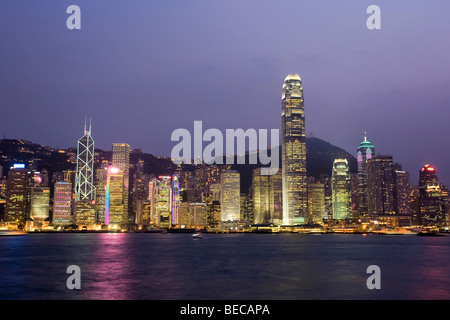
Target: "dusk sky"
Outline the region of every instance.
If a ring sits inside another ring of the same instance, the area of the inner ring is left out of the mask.
[[[193,132],[193,120],[202,120],[204,129],[281,129],[281,92],[284,79],[288,73],[299,73],[303,83],[307,134],[323,139],[355,155],[365,130],[377,153],[389,154],[411,174],[411,184],[417,185],[418,171],[426,162],[435,166],[440,180],[450,187],[450,149],[448,144],[450,111],[450,1],[377,0],[281,1],[210,0],[56,1],[0,1],[0,130],[7,138],[28,140],[53,147],[74,147],[82,135],[85,116],[92,117],[92,133],[97,148],[111,149],[112,143],[125,142],[148,153],[169,157],[175,143],[170,140],[172,130],[185,128]],[[381,7],[381,30],[370,30],[366,27],[367,7],[374,4]],[[81,30],[68,30],[66,8],[73,3],[81,8]]]

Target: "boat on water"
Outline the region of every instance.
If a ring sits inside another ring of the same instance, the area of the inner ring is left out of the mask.
[[[23,231],[7,230],[0,230],[0,236],[19,236],[28,234],[27,232]]]
[[[199,232],[194,233],[192,236],[193,239],[203,238],[203,233],[199,231]]]
[[[440,236],[446,236],[450,234],[446,233],[440,232],[437,230],[425,230],[427,231],[422,231],[416,234],[419,236],[429,236],[433,237]]]

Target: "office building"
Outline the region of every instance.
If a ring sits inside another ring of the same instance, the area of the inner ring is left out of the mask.
[[[53,210],[52,223],[55,225],[68,225],[72,223],[71,216],[72,187],[72,183],[62,182],[54,182],[54,189]]]
[[[94,172],[94,141],[91,135],[91,124],[88,131],[85,123],[84,130],[84,136],[78,140],[77,153],[76,178],[75,185],[75,201],[86,200],[95,200]],[[65,181],[69,182],[65,176]]]
[[[333,219],[338,220],[351,219],[351,182],[350,178],[349,167],[347,159],[335,159],[333,164],[332,175],[332,197],[333,215]]]
[[[323,223],[323,221],[326,217],[325,200],[325,187],[323,183],[320,182],[308,183],[308,218],[310,223]]]
[[[128,217],[129,207],[129,181],[130,175],[129,177],[130,169],[130,146],[125,143],[114,143],[112,146],[112,166],[119,169],[122,173],[123,177],[123,197],[122,195],[123,203],[123,212],[125,218],[126,216],[126,221],[123,222],[127,224],[130,222]]]
[[[232,170],[224,170],[221,174],[220,182],[221,184],[221,193],[220,191],[221,199],[221,221],[240,221],[240,176],[239,172]]]
[[[368,180],[367,171],[367,161],[372,158],[375,154],[375,147],[367,140],[367,136],[365,133],[364,140],[357,149],[357,167],[358,171],[357,175],[358,183],[358,204],[357,202],[358,210],[358,214],[360,218],[368,217],[368,201],[367,178]]]
[[[284,80],[282,92],[282,164],[283,202],[283,224],[290,225],[303,224],[307,222],[307,184],[306,161],[305,119],[303,91],[301,79],[297,74],[289,74]]]

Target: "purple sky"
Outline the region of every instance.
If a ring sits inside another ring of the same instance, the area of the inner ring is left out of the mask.
[[[307,131],[354,154],[366,131],[377,152],[391,155],[411,173],[411,184],[417,184],[417,172],[425,162],[434,165],[441,181],[450,186],[450,149],[446,140],[450,132],[447,122],[450,118],[450,0],[422,1],[405,0],[387,1],[374,0],[266,1],[225,0],[183,1],[168,0],[96,1],[7,0],[0,3],[0,130],[9,138],[21,138],[56,147],[73,147],[83,132],[84,116],[92,116],[96,147],[110,150],[112,142],[126,142],[151,154],[169,156],[174,143],[170,141],[171,132],[178,128],[192,129],[194,120],[202,120],[204,128],[234,129],[239,128],[271,129],[280,128],[281,84],[288,73],[298,73],[303,80]],[[81,6],[82,29],[71,31],[66,28],[66,8],[72,4]],[[366,29],[367,7],[373,4],[381,6],[382,29],[373,31]]]

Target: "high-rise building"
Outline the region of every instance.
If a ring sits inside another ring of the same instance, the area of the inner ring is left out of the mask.
[[[283,224],[288,225],[302,224],[307,222],[307,184],[306,161],[305,119],[303,91],[301,79],[297,74],[289,74],[284,80],[282,92],[282,158],[283,207]]]
[[[114,143],[112,146],[112,166],[116,168],[120,169],[123,175],[123,212],[125,223],[129,223],[128,210],[129,212],[129,183],[130,161],[130,146],[125,143]]]
[[[152,213],[151,218],[151,222],[157,226],[162,229],[166,229],[171,227],[172,193],[172,185],[171,176],[160,176],[159,179],[153,179],[149,184],[149,201],[150,199]]]
[[[313,183],[308,183],[308,216],[309,222],[314,223],[323,223],[323,218],[324,220],[326,216],[325,203],[325,191],[324,184],[320,182]]]
[[[31,187],[30,208],[30,217],[34,222],[41,223],[45,221],[49,216],[50,194],[50,188],[46,187]]]
[[[93,180],[94,176],[94,141],[91,135],[91,124],[88,131],[85,123],[84,130],[84,136],[78,140],[77,155],[76,177],[75,186],[75,201],[84,200],[95,200],[95,188]]]
[[[71,211],[72,189],[72,184],[65,182],[55,182],[54,187],[53,213],[52,220],[53,225],[67,225],[71,224]]]
[[[181,202],[180,195],[179,180],[177,175],[173,175],[172,178],[172,187],[171,198],[172,196],[171,203],[171,224],[173,225],[177,225],[178,223],[178,218],[180,203]]]
[[[358,214],[360,218],[368,217],[368,204],[367,175],[367,161],[372,158],[375,154],[375,147],[367,140],[367,136],[365,133],[364,140],[357,149],[357,167],[358,171],[357,175],[358,183]]]
[[[332,175],[332,197],[333,215],[333,219],[340,220],[347,219],[351,219],[351,182],[350,178],[349,167],[347,159],[335,159],[333,164]]]
[[[390,225],[398,225],[398,220],[396,214],[395,207],[396,203],[395,198],[395,181],[392,156],[387,155],[378,155],[367,160],[367,185],[368,213],[369,217],[376,218],[383,223]]]
[[[198,228],[204,228],[208,226],[207,223],[207,211],[206,204],[204,203],[190,203],[189,208],[189,215],[192,219],[192,225]]]
[[[23,164],[15,164],[9,171],[8,185],[6,205],[5,216],[5,221],[11,223],[16,224],[19,226],[24,226],[27,219],[27,191],[28,171]]]
[[[221,221],[240,221],[240,175],[238,171],[232,170],[224,170],[221,174],[221,202]]]
[[[95,170],[95,178],[96,198],[95,202],[96,208],[96,214],[97,222],[101,224],[105,224],[105,212],[106,192],[106,188],[108,173],[108,163],[105,159],[100,165],[100,167]]]
[[[274,175],[261,175],[261,168],[257,168],[253,170],[252,185],[252,196],[253,204],[252,202],[253,214],[253,223],[257,224],[266,223],[271,223],[282,224],[282,176],[280,171]]]
[[[411,195],[411,190],[409,174],[408,172],[401,170],[397,170],[394,172],[395,182],[395,208],[396,214],[398,218],[398,226],[410,226],[412,222],[411,213],[411,203],[410,199]]]
[[[447,211],[446,207],[448,194],[443,189],[440,183],[439,183],[435,168],[426,163],[419,172],[419,196],[418,200],[420,219],[420,223],[425,226],[443,226],[447,221]]]
[[[108,170],[106,187],[105,202],[105,225],[116,226],[118,227],[124,225],[124,216],[123,185],[123,172],[119,168],[113,167],[109,167]]]
[[[77,200],[79,201],[75,201],[74,208],[74,212],[75,224],[82,227],[88,227],[92,226],[96,224],[95,200]]]

